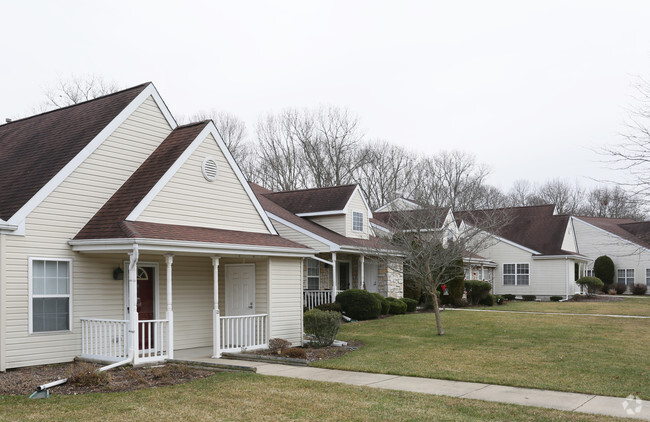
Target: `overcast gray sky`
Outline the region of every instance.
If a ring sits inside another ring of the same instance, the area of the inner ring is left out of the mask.
[[[444,1],[284,1],[252,2],[183,1],[78,2],[74,1],[9,1],[2,4],[0,87],[0,118],[24,116],[44,100],[43,90],[62,76],[94,74],[125,87],[152,80],[174,115],[213,109],[228,111],[246,120],[251,138],[259,115],[289,107],[344,106],[360,116],[368,138],[382,138],[426,154],[449,148],[471,151],[492,170],[489,182],[507,190],[514,180],[524,178],[538,183],[556,176],[590,186],[589,178],[617,177],[606,172],[592,148],[619,142],[627,110],[634,105],[634,85],[639,77],[650,78],[650,1]]]

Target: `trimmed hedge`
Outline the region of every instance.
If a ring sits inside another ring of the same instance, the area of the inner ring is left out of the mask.
[[[495,295],[494,298],[497,305],[503,305],[504,303],[504,297],[500,295]]]
[[[334,341],[340,327],[341,321],[341,314],[333,311],[322,311],[318,309],[312,309],[304,314],[303,318],[304,326],[304,332],[312,336],[313,336],[315,345],[323,347],[331,345]]]
[[[488,293],[486,296],[481,299],[480,298],[479,304],[486,306],[494,306],[495,298],[493,294]]]
[[[592,295],[601,289],[604,285],[603,281],[596,277],[582,277],[575,282],[582,287],[586,292],[587,295]]]
[[[340,303],[334,302],[332,303],[327,303],[316,306],[313,308],[318,309],[324,311],[332,311],[342,313],[342,308]]]
[[[522,299],[525,301],[535,301],[536,299],[536,295],[522,295]]]
[[[378,293],[372,293],[373,296],[377,298],[380,302],[381,306],[381,315],[387,315],[389,312],[390,305],[389,304],[385,297]]]
[[[467,292],[467,298],[469,302],[473,305],[477,305],[490,294],[491,287],[491,283],[478,280],[465,280],[465,288]]]
[[[550,299],[550,301],[558,302],[563,299],[563,296],[551,296]]]
[[[616,293],[617,294],[622,294],[626,292],[627,290],[627,285],[624,283],[617,283],[615,287]]]
[[[407,306],[407,312],[415,312],[417,307],[418,302],[412,299],[408,298],[403,298],[399,300],[403,301]]]
[[[386,298],[386,299],[389,303],[390,306],[389,310],[389,314],[396,315],[401,314],[405,314],[407,310],[407,305],[402,300],[390,297]]]
[[[615,282],[615,266],[611,258],[605,255],[599,257],[595,260],[593,268],[594,272],[594,276],[598,278],[603,282],[605,286],[609,286]]]
[[[516,296],[517,295],[511,294],[504,294],[502,295],[504,299],[510,301],[515,300]]]
[[[349,289],[338,294],[335,301],[340,304],[344,314],[352,319],[361,320],[373,319],[378,317],[381,313],[381,302],[372,293],[359,289]]]

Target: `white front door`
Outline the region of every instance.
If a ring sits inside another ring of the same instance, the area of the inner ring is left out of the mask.
[[[230,265],[225,265],[225,286],[226,300],[225,304],[227,316],[250,315],[255,314],[255,264],[232,264]]]
[[[364,262],[364,274],[366,290],[372,293],[378,293],[378,263],[374,262]]]

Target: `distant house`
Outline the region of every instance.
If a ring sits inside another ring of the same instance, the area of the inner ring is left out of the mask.
[[[206,347],[208,356],[219,356],[223,351],[266,346],[270,337],[280,337],[299,344],[302,340],[302,262],[316,252],[308,246],[280,237],[210,121],[178,126],[152,83],[147,83],[93,100],[16,121],[0,126],[0,369],[68,361],[78,356],[111,362],[152,362],[172,358],[177,350]]]
[[[403,278],[400,268],[401,258],[393,257],[392,263],[386,260],[385,255],[379,255],[377,241],[371,221],[374,221],[373,215],[357,184],[349,185],[288,191],[274,192],[257,185],[251,184],[252,189],[278,232],[282,237],[308,246],[318,252],[315,256],[306,260],[303,269],[304,304],[307,308],[334,301],[338,292],[352,288],[363,289],[392,297],[403,298]],[[375,221],[376,230],[382,230],[381,222]]]
[[[649,288],[648,294],[650,294],[650,222],[639,222],[629,219],[622,219],[595,217],[583,217],[575,216],[573,220],[577,242],[580,253],[590,258],[592,262],[588,266],[587,273],[593,276],[593,261],[600,256],[607,255],[613,260],[616,270],[614,282],[626,284],[629,288],[635,284],[646,284]]]

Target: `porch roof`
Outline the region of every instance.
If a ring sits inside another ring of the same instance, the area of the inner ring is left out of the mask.
[[[96,252],[114,250],[131,250],[134,244],[138,244],[141,250],[210,253],[227,253],[246,254],[311,256],[317,252],[305,246],[276,235],[190,226],[165,224],[145,222],[135,222],[125,221],[120,224],[120,235],[94,239],[74,239],[69,242],[75,251]]]

